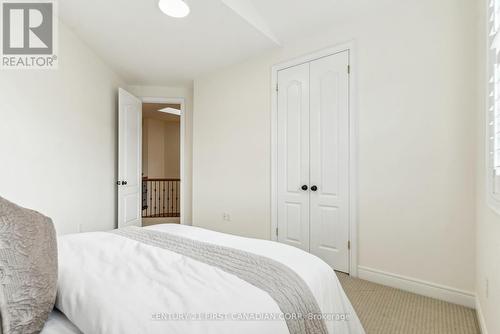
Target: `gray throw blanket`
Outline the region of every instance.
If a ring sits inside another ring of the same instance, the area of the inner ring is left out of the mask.
[[[286,266],[274,260],[247,252],[178,236],[169,233],[150,230],[137,227],[128,227],[110,232],[139,242],[165,249],[177,253],[218,268],[228,273],[232,274],[266,292],[274,299],[285,316],[285,320],[290,334],[328,334],[327,326],[321,316],[321,311],[311,291],[304,281],[292,270]]]

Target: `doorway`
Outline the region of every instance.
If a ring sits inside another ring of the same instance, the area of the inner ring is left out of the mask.
[[[181,155],[181,139],[180,134],[181,124],[181,105],[177,103],[159,103],[143,102],[142,107],[142,226],[169,223],[180,223],[181,215]]]
[[[184,223],[184,169],[185,103],[183,98],[166,98],[148,97],[138,98],[120,87],[118,103],[118,178],[117,183],[118,203],[117,207],[118,227],[151,225],[162,223]],[[148,135],[152,123],[157,131],[163,123],[164,133],[155,132],[157,137]],[[161,159],[149,159],[157,155],[161,155]],[[143,107],[145,122],[146,129],[143,128]],[[152,150],[148,142],[153,145]],[[157,120],[163,122],[156,124]],[[162,151],[157,147],[163,147]],[[143,157],[143,147],[145,151]],[[145,134],[143,139],[143,130]],[[172,138],[168,139],[171,134]]]

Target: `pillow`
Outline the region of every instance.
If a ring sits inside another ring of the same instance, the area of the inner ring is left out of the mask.
[[[57,249],[55,229],[50,219],[37,212],[20,207],[0,197],[0,334],[24,334],[40,332],[54,306],[57,288]]]

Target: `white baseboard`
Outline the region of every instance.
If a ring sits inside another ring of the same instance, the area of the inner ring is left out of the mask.
[[[374,269],[362,266],[358,266],[358,277],[365,280],[403,290],[417,294],[472,308],[476,308],[476,299],[474,293],[460,290],[453,288],[400,275],[389,273]]]
[[[480,299],[476,297],[475,299],[476,311],[479,324],[480,328],[482,334],[488,334],[488,332],[487,330],[484,316],[482,312],[481,306],[479,300]]]

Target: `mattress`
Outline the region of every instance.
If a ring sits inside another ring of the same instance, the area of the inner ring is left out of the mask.
[[[82,332],[96,334],[176,333],[203,334],[287,334],[292,332],[286,317],[268,318],[277,315],[286,316],[278,302],[265,290],[236,275],[200,260],[171,249],[167,249],[119,235],[118,231],[83,233],[63,236],[58,239],[59,265],[58,296],[56,305]],[[365,334],[362,326],[333,270],[321,259],[297,248],[271,241],[245,238],[178,224],[164,224],[140,229],[158,236],[168,235],[171,240],[177,239],[196,244],[200,242],[225,250],[241,251],[270,260],[294,272],[307,287],[325,319],[326,331],[331,334]]]

